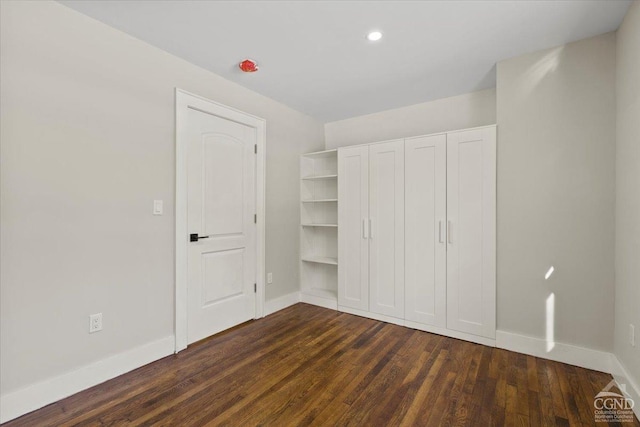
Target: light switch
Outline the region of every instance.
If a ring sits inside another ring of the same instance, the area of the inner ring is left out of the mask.
[[[163,213],[163,201],[161,200],[154,200],[153,205],[153,214],[156,215],[162,215]]]

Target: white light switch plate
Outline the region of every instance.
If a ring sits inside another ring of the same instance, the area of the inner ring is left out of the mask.
[[[163,213],[163,201],[161,200],[154,200],[153,205],[153,214],[156,215],[162,215]]]
[[[273,273],[268,273],[267,276],[267,284],[272,284],[273,282]]]

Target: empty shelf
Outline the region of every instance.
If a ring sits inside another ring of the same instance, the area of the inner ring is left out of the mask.
[[[318,152],[308,153],[302,154],[303,157],[316,158],[327,158],[336,157],[337,155],[337,149],[333,149],[331,150],[327,150]]]
[[[337,258],[330,257],[314,256],[309,256],[307,257],[303,257],[301,261],[316,263],[333,265],[337,265],[339,263],[338,262]]]
[[[337,178],[338,175],[337,174],[333,174],[331,175],[325,175],[311,176],[303,177],[302,180],[320,180]]]
[[[338,225],[336,224],[300,224],[304,227],[338,227]]]
[[[331,202],[336,202],[339,200],[337,199],[318,199],[314,200],[302,200],[302,203],[314,203]]]

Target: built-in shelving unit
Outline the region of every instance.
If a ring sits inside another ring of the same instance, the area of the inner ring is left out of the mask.
[[[300,160],[300,199],[301,217],[300,240],[301,261],[300,266],[301,288],[301,301],[329,308],[337,309],[337,270],[338,266],[337,235],[338,226],[337,215],[337,179],[337,150],[326,151],[303,154]]]

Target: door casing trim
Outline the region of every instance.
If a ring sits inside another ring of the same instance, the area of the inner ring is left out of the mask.
[[[266,246],[265,215],[265,170],[266,148],[266,120],[177,88],[176,87],[175,92],[176,166],[175,189],[175,332],[175,353],[187,348],[188,314],[187,294],[188,280],[188,248],[187,205],[187,165],[186,128],[186,114],[189,108],[194,109],[255,128],[257,149],[256,160],[256,211],[257,219],[256,242],[256,296],[255,319],[263,317],[265,302],[265,250]]]

